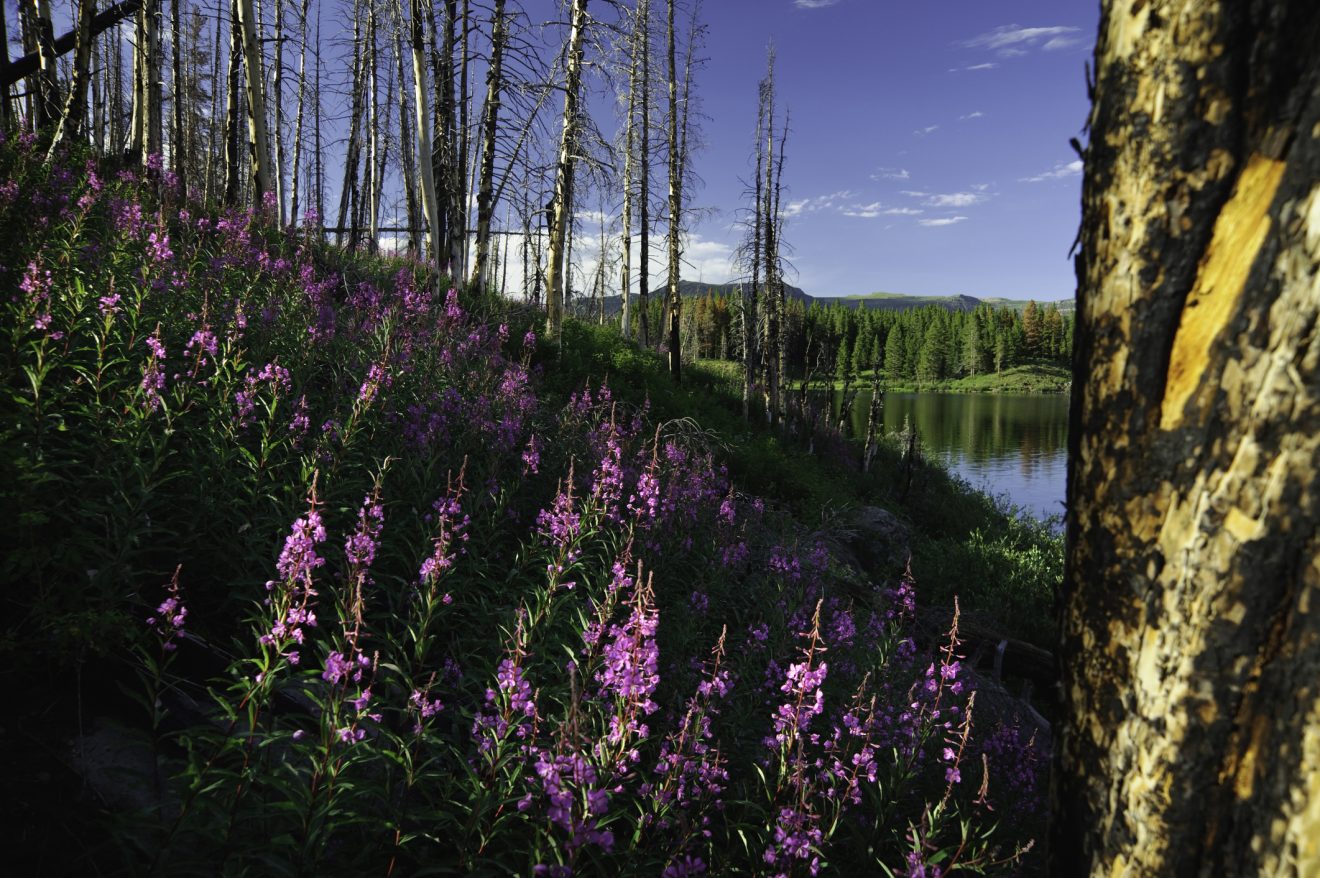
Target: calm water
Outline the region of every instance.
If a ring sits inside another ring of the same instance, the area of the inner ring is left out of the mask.
[[[1067,429],[1069,400],[1067,395],[1029,395],[912,393],[885,393],[883,416],[885,433],[900,431],[907,416],[918,430],[926,455],[938,458],[975,487],[993,495],[1006,495],[1011,501],[1038,516],[1062,515],[1065,492]],[[852,412],[853,435],[864,436],[871,393],[859,393]]]

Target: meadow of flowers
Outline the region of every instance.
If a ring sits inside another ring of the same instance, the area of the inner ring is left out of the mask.
[[[826,540],[736,488],[699,432],[617,401],[601,375],[564,401],[538,396],[538,371],[554,367],[534,333],[535,314],[436,283],[419,264],[347,255],[296,229],[280,231],[255,211],[212,212],[181,202],[160,168],[120,170],[69,156],[45,167],[31,142],[0,145],[0,248],[4,545],[7,665],[74,671],[95,662],[142,703],[133,728],[151,760],[149,807],[93,815],[110,842],[93,850],[99,871],[138,874],[283,874],[754,875],[1011,873],[1031,866],[1029,831],[1040,808],[1042,752],[1010,718],[980,709],[953,630],[938,643],[918,642],[910,577],[876,581],[836,561]]]

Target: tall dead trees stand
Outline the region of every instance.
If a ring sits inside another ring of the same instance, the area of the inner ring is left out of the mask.
[[[1316,875],[1320,870],[1320,203],[1320,6],[1311,0],[1106,3],[1102,7],[1085,163],[1068,490],[1067,565],[1061,603],[1062,722],[1057,747],[1053,874],[1073,876]]]
[[[564,313],[564,253],[568,226],[571,222],[571,207],[570,202],[575,159],[574,150],[578,135],[580,90],[583,58],[583,42],[587,23],[586,0],[573,0],[567,54],[563,118],[557,159],[554,192],[549,210],[549,251],[546,270],[547,336],[559,339]]]

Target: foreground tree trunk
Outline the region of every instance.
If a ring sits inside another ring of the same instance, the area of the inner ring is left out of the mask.
[[[1062,603],[1063,724],[1059,733],[1052,851],[1054,875],[1315,875],[1320,868],[1320,223],[1320,8],[1313,0],[1108,3],[1103,6],[1084,185],[1068,491],[1067,568]]]

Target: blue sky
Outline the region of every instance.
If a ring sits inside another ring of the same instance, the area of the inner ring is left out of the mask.
[[[1050,300],[1071,297],[1075,285],[1068,253],[1079,221],[1080,165],[1068,139],[1080,136],[1087,112],[1083,64],[1091,55],[1099,9],[1094,0],[950,0],[902,3],[885,0],[703,0],[702,17],[708,27],[705,66],[696,82],[704,118],[704,148],[693,159],[705,185],[694,194],[694,204],[718,210],[692,230],[687,276],[713,282],[729,280],[728,252],[742,234],[733,225],[750,168],[757,82],[764,72],[766,44],[776,44],[779,103],[792,114],[785,169],[786,239],[795,271],[788,279],[815,295],[846,295],[880,291],[933,295],[962,294]]]

